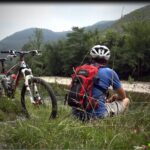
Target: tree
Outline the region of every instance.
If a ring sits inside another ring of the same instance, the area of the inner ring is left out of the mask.
[[[45,50],[43,55],[44,57],[44,63],[45,61],[44,65],[45,63],[44,71],[45,75],[49,75],[62,76],[64,75],[63,66],[63,59],[62,55],[63,47],[64,44],[63,41],[59,41],[56,43],[49,43],[45,45]]]
[[[143,76],[145,73],[145,75],[150,73],[150,60],[149,62],[150,54],[150,21],[142,20],[138,20],[130,23],[125,27],[124,26],[124,31],[125,31],[127,35],[126,38],[126,51],[130,57],[130,61],[134,64],[132,67],[133,70],[134,68],[134,76],[136,76],[139,78]]]
[[[73,27],[73,29],[72,27],[73,32],[69,33],[67,36],[66,44],[64,50],[63,56],[64,60],[64,67],[63,65],[64,70],[66,73],[66,75],[70,75],[72,72],[72,68],[77,66],[81,64],[87,52],[87,46],[86,48],[87,43],[86,42],[87,38],[85,34],[84,28]]]
[[[44,46],[43,41],[43,34],[41,29],[36,28],[34,31],[33,37],[28,40],[30,41],[26,43],[22,48],[22,50],[28,51],[37,49],[38,51],[42,50]],[[43,64],[42,57],[39,56],[39,57],[32,59],[28,57],[26,58],[27,62],[31,68],[35,68],[33,69],[34,73],[34,74],[39,75],[41,75],[43,72],[42,67],[43,69]]]

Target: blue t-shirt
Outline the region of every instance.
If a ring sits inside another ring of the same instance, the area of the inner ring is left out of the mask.
[[[100,87],[105,90],[109,90],[108,89],[111,85],[114,90],[118,89],[122,86],[119,78],[117,74],[114,70],[107,67],[100,67],[100,70],[99,68],[98,74],[94,82],[94,86],[92,92],[93,97],[99,101],[99,108],[95,110],[91,110],[89,113],[94,117],[94,116],[99,117],[103,117],[107,112],[105,104],[106,99],[106,95],[99,89],[96,87]]]

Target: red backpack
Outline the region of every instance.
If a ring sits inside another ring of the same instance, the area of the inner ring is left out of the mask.
[[[86,65],[79,66],[75,69],[75,73],[72,76],[72,80],[71,84],[69,88],[69,92],[67,96],[67,101],[69,106],[81,109],[82,110],[89,110],[98,108],[99,105],[97,100],[92,97],[92,90],[94,82],[94,76],[95,78],[97,74],[100,67],[101,66],[96,66],[90,65],[84,64]]]

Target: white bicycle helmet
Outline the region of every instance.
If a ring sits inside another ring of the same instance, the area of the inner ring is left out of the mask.
[[[106,60],[109,60],[110,56],[110,51],[106,46],[102,45],[96,45],[93,47],[92,48],[90,52],[90,56],[91,54],[92,58],[102,58]]]

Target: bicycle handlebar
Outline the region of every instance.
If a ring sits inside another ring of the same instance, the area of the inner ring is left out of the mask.
[[[8,50],[10,51],[0,51],[0,53],[8,53],[6,54],[11,53],[12,50]]]
[[[30,53],[33,55],[31,56],[40,55],[39,51],[40,52],[41,51],[36,50],[26,51],[21,51],[13,50],[9,50],[7,51],[0,51],[0,53],[3,53],[12,55],[16,56],[16,54],[23,55],[25,55]]]

